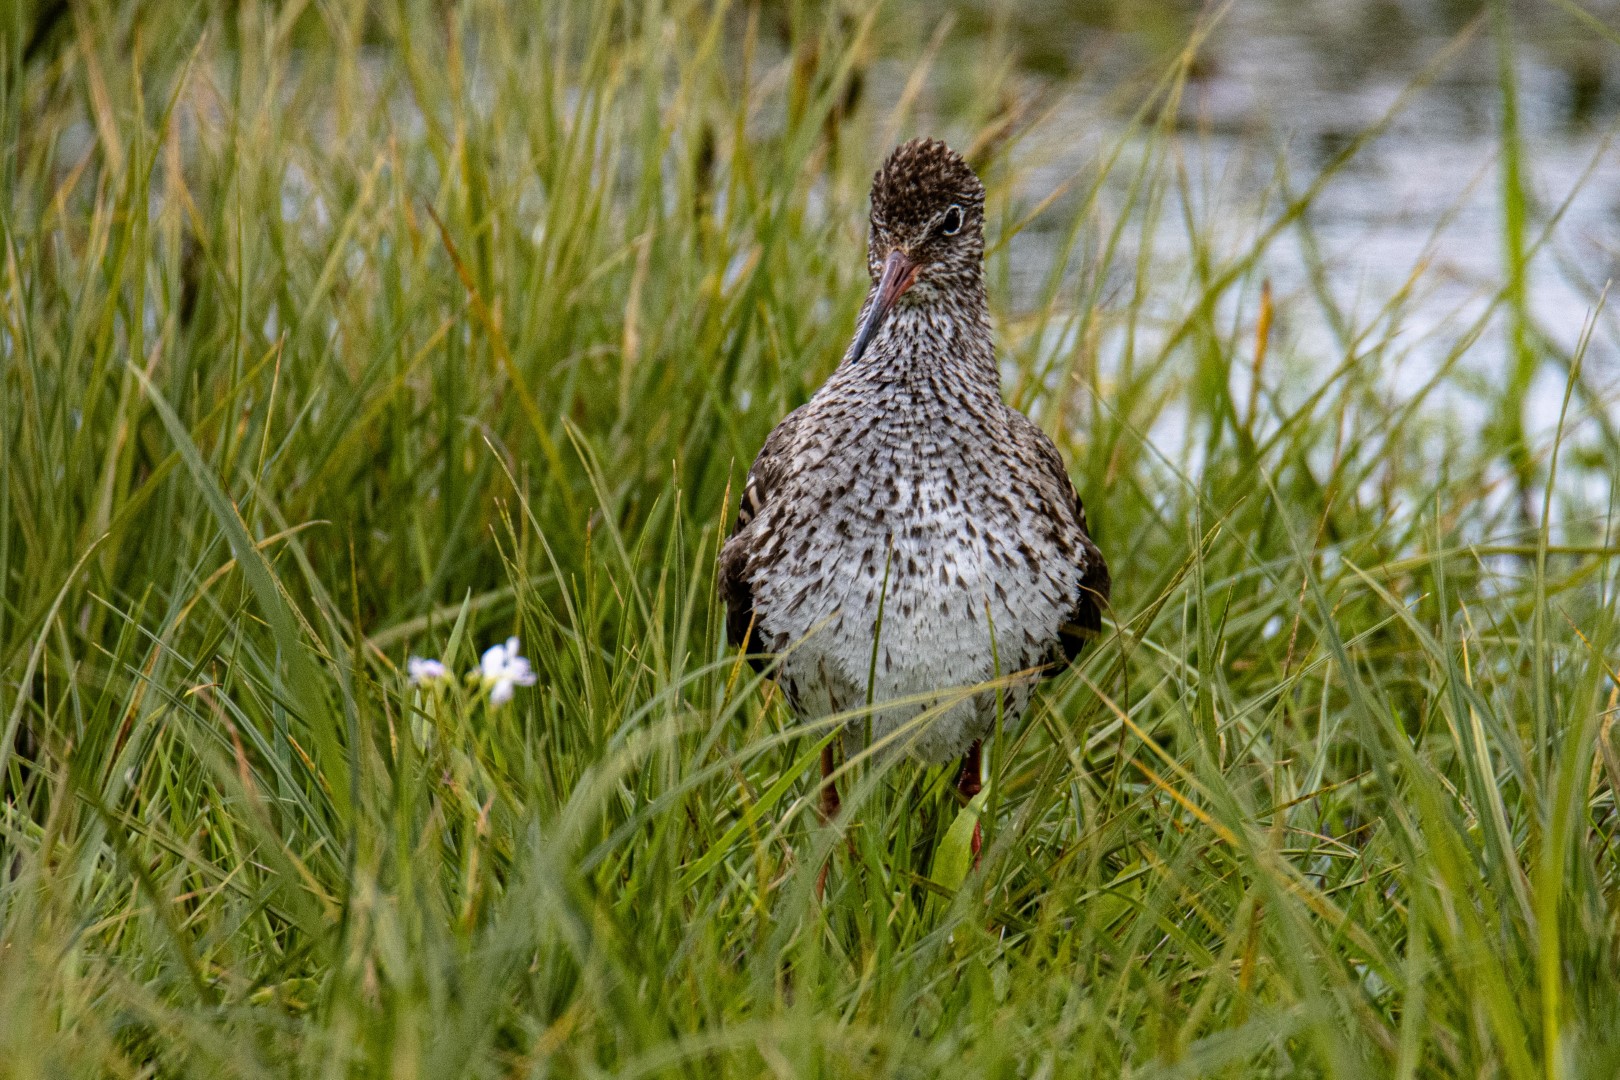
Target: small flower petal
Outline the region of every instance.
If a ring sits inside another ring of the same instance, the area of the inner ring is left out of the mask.
[[[508,663],[508,650],[506,644],[497,644],[489,648],[482,654],[480,662],[480,671],[482,678],[487,681],[499,678]]]
[[[440,680],[448,676],[448,670],[442,662],[436,659],[416,657],[412,656],[407,659],[407,667],[409,682],[413,685],[419,685]]]
[[[502,706],[513,699],[516,686],[534,686],[538,678],[529,661],[519,653],[520,639],[513,635],[502,643],[490,647],[481,655],[479,668],[471,674],[489,690],[489,699],[492,706]]]

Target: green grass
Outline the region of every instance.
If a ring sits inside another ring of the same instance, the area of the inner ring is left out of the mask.
[[[1610,1077],[1620,1068],[1620,885],[1613,483],[1620,462],[1602,394],[1534,328],[1525,299],[1544,223],[1525,197],[1515,121],[1503,122],[1508,268],[1491,310],[1416,398],[1392,396],[1409,296],[1394,295],[1376,319],[1337,309],[1327,288],[1279,296],[1269,338],[1257,329],[1266,246],[1309,240],[1311,202],[1360,141],[1315,177],[1282,177],[1265,207],[1232,207],[1187,174],[1172,120],[1196,42],[1112,93],[1135,125],[1042,207],[1024,182],[1053,124],[1020,90],[1008,20],[980,12],[941,33],[896,9],[838,19],[800,5],[429,5],[78,6],[31,45],[26,11],[3,16],[0,312],[0,1075],[11,1077],[1047,1076]],[[925,127],[972,147],[990,189],[992,298],[1012,399],[1057,438],[1117,582],[1109,635],[993,748],[985,861],[958,886],[950,770],[853,762],[845,777],[847,839],[815,822],[816,733],[793,729],[777,697],[724,647],[712,569],[739,481],[766,434],[837,362],[862,293],[865,183],[887,140]],[[1516,387],[1544,364],[1569,376],[1561,437],[1529,443],[1511,399],[1484,433],[1449,421],[1446,401],[1476,393],[1459,362],[1479,337],[1508,337]],[[443,656],[458,673],[507,634],[519,634],[541,680],[498,711],[467,684],[415,691],[403,679],[406,655]],[[879,60],[900,61],[948,110],[924,123],[909,95],[896,116],[865,93]],[[1324,307],[1342,348],[1308,353],[1287,325]],[[1471,25],[1469,44],[1514,49],[1505,7]],[[1210,214],[1248,215],[1248,247],[1217,244]],[[1150,237],[1180,235],[1189,258],[1155,259]],[[1037,267],[1032,296],[1011,295],[1010,264]],[[811,888],[823,858],[833,860],[825,902]]]

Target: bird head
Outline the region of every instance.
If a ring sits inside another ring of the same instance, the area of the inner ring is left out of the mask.
[[[857,361],[896,305],[902,302],[926,302],[954,289],[977,289],[982,275],[984,188],[970,166],[943,142],[918,138],[896,148],[875,174],[872,187],[868,263],[877,294],[865,312],[851,357]]]

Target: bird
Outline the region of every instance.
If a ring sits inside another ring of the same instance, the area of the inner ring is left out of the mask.
[[[846,756],[865,741],[901,747],[926,765],[961,761],[955,788],[965,803],[982,791],[981,747],[999,718],[1011,725],[1025,710],[1038,677],[1063,670],[1100,631],[1112,584],[1106,561],[1091,536],[1086,511],[1051,437],[1002,397],[984,277],[985,188],[968,162],[943,142],[920,137],[897,146],[877,170],[871,185],[867,266],[871,281],[851,343],[828,380],[770,432],[746,476],[733,529],[718,553],[718,581],[730,643],[779,684],[792,714],[801,723],[857,711],[841,733]],[[840,811],[833,740],[821,752],[820,817],[830,822]],[[983,834],[975,823],[971,845],[976,866]],[[999,680],[998,689],[965,690]]]

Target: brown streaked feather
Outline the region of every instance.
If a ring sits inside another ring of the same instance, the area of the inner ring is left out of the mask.
[[[1086,561],[1074,607],[1059,632],[1063,656],[1062,664],[1053,666],[1050,673],[1055,674],[1075,661],[1089,641],[1099,636],[1102,631],[1101,615],[1109,600],[1111,588],[1111,576],[1100,552],[1087,535],[1084,542]],[[1084,511],[1077,494],[1075,500],[1078,521],[1084,522]]]
[[[1014,420],[1015,427],[1022,429],[1035,451],[1038,464],[1053,496],[1061,500],[1072,519],[1078,541],[1077,556],[1081,566],[1081,576],[1073,607],[1058,630],[1062,660],[1055,655],[1045,674],[1049,676],[1058,674],[1076,660],[1088,642],[1101,635],[1102,629],[1102,612],[1110,599],[1111,577],[1103,555],[1090,537],[1086,512],[1082,501],[1054,444],[1036,425],[1024,418],[1024,424]],[[1009,410],[1015,417],[1022,417],[1021,413]]]
[[[719,590],[727,608],[727,636],[731,645],[744,651],[755,671],[764,671],[768,663],[766,657],[771,650],[762,633],[754,603],[751,563],[762,539],[759,528],[751,528],[766,508],[777,486],[785,463],[784,458],[795,424],[796,412],[788,415],[770,434],[748,473],[740,499],[735,525],[719,556]]]
[[[754,605],[752,584],[746,572],[747,552],[740,547],[728,544],[721,552],[719,583],[721,594],[727,609],[727,634],[729,642],[746,653],[750,664],[757,671],[763,671],[765,666],[763,656],[767,650],[760,631]]]

